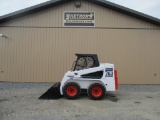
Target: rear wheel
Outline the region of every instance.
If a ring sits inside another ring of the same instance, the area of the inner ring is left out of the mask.
[[[78,84],[73,82],[70,82],[68,83],[64,86],[63,91],[64,96],[68,99],[75,99],[79,97],[81,92],[80,87]]]
[[[88,89],[88,95],[91,99],[95,100],[99,100],[103,98],[105,95],[105,89],[103,85],[99,83],[95,83],[91,85]]]

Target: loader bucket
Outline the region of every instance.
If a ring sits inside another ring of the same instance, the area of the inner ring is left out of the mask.
[[[62,97],[62,95],[60,93],[60,82],[59,82],[57,83],[56,83],[50,88],[42,95],[37,99],[58,99]]]

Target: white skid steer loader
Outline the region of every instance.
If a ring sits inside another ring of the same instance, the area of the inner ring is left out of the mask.
[[[102,99],[107,91],[116,91],[118,88],[118,83],[117,70],[114,69],[114,64],[104,63],[99,64],[98,58],[96,54],[76,54],[77,58],[77,60],[73,63],[72,70],[67,72],[66,72],[61,82],[57,83],[54,84],[47,92],[42,95],[39,99],[57,99],[61,97],[59,96],[64,96],[68,99],[75,99],[79,97],[82,91],[87,91],[88,96],[92,99],[97,100]]]

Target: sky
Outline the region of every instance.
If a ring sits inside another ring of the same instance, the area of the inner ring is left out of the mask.
[[[138,11],[149,15],[160,19],[160,0],[107,0],[109,1],[123,6]],[[0,16],[14,12],[28,7],[33,6],[37,4],[39,4],[50,0],[0,0]]]

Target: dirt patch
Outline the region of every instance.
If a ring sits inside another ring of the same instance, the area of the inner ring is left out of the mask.
[[[142,102],[136,101],[133,103],[140,104]]]
[[[107,99],[113,102],[118,102],[120,100],[113,94],[109,93],[108,95],[107,93]]]
[[[0,102],[4,102],[9,101],[9,99],[0,99]]]
[[[152,98],[154,97],[148,96],[145,98]]]

